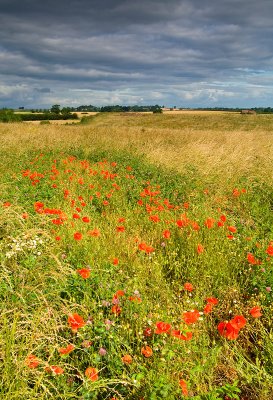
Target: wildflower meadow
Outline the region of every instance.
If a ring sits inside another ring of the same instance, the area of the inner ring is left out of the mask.
[[[273,332],[272,328],[273,252],[273,192],[272,183],[273,161],[273,121],[271,116],[247,116],[212,114],[142,115],[122,116],[118,114],[98,115],[76,125],[33,125],[26,123],[0,124],[1,147],[0,252],[1,261],[0,280],[1,311],[0,330],[1,383],[0,394],[2,399],[159,400],[193,399],[198,400],[271,400],[273,390]]]

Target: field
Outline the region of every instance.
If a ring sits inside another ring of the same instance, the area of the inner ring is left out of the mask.
[[[272,325],[273,251],[273,116],[206,112],[172,112],[160,114],[125,114],[105,113],[86,118],[85,123],[63,125],[22,123],[0,124],[0,249],[1,265],[0,278],[1,314],[0,324],[1,399],[159,400],[193,399],[198,400],[271,400],[273,389],[273,329]]]

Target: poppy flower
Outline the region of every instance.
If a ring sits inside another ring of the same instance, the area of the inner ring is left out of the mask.
[[[235,329],[239,329],[238,330],[243,328],[246,324],[246,320],[242,315],[239,315],[235,316],[231,321],[230,319],[230,323]]]
[[[85,371],[85,376],[93,382],[94,382],[98,380],[98,371],[97,369],[92,367],[88,367]]]
[[[89,223],[90,222],[90,218],[86,216],[82,218],[82,221],[86,223]]]
[[[116,229],[117,232],[124,232],[125,231],[125,227],[123,226],[117,226]]]
[[[94,230],[88,232],[89,235],[95,237],[99,237],[100,235],[100,231],[99,230],[95,228]]]
[[[271,244],[270,244],[267,249],[266,252],[269,256],[273,256],[273,245]]]
[[[204,223],[207,228],[209,229],[213,228],[215,220],[213,218],[209,218],[204,222],[206,223]]]
[[[217,328],[220,335],[230,340],[234,340],[237,339],[239,333],[239,329],[236,329],[230,322],[226,321],[223,321],[219,323]]]
[[[231,233],[236,233],[237,231],[236,227],[232,226],[229,226],[228,229]]]
[[[200,316],[200,314],[198,310],[192,310],[194,311],[184,312],[183,315],[183,319],[185,323],[189,325],[194,323],[197,322]]]
[[[180,379],[179,382],[179,386],[181,387],[182,393],[184,396],[188,396],[188,392],[187,385],[186,381],[182,379]]]
[[[33,354],[29,354],[31,355],[28,355],[25,361],[26,366],[32,369],[37,368],[40,363],[39,359]]]
[[[193,285],[190,283],[188,282],[184,284],[184,289],[190,292],[192,292],[194,289]]]
[[[61,348],[58,350],[61,355],[63,355],[68,354],[74,350],[75,346],[72,344],[68,344],[67,347],[63,348]]]
[[[197,252],[198,254],[202,254],[204,251],[204,247],[200,244],[198,244],[197,248]]]
[[[207,304],[206,304],[203,310],[204,314],[208,314],[212,312],[213,306],[213,305],[209,303]]]
[[[154,252],[155,250],[152,246],[148,246],[147,244],[145,251],[147,254]]]
[[[248,253],[247,256],[247,260],[250,264],[255,265],[257,264],[257,261],[252,253]]]
[[[86,279],[90,277],[90,274],[91,272],[89,268],[81,268],[83,269],[78,269],[77,272],[83,279]]]
[[[147,358],[151,357],[153,355],[153,351],[151,347],[147,346],[143,347],[142,347],[141,351],[142,355],[143,355]]]
[[[120,308],[116,303],[115,305],[113,305],[111,309],[112,313],[116,315],[116,316],[120,315],[120,314],[122,310],[121,306]]]
[[[82,234],[80,232],[76,232],[75,234],[74,232],[74,239],[78,241],[82,239]]]
[[[124,355],[122,358],[122,362],[125,364],[131,364],[132,362],[132,357],[128,354]]]
[[[112,262],[114,266],[115,265],[118,265],[119,263],[119,259],[118,258],[114,258]]]
[[[258,318],[262,316],[261,309],[262,308],[258,306],[254,306],[249,312],[252,316],[254,318]]]
[[[114,297],[118,297],[117,298],[125,296],[125,291],[123,290],[117,290],[114,296]]]
[[[55,375],[59,375],[63,374],[64,370],[64,369],[58,366],[54,365],[53,366],[49,366],[45,368],[46,372],[50,372],[49,373],[51,372]]]
[[[68,323],[72,331],[72,332],[76,333],[78,329],[83,327],[87,324],[86,323],[80,315],[76,313],[75,313],[68,316]]]
[[[159,216],[157,215],[152,215],[148,218],[153,222],[159,222],[160,220]]]
[[[169,332],[171,328],[171,325],[167,323],[160,321],[156,323],[156,327],[157,327],[155,331],[156,334],[170,333]]]
[[[165,239],[169,239],[171,235],[171,232],[168,230],[164,230],[162,235]]]
[[[211,298],[206,298],[207,303],[214,305],[217,305],[218,303],[218,299],[213,297],[209,297]]]

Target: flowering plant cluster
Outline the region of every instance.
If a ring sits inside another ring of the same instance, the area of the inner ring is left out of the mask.
[[[21,262],[30,270],[45,270],[45,281],[34,287],[49,309],[53,298],[58,305],[57,310],[49,310],[46,318],[41,318],[41,325],[54,325],[54,315],[57,322],[49,341],[46,336],[35,345],[33,341],[27,345],[28,351],[24,359],[24,366],[33,377],[47,382],[66,393],[76,392],[87,398],[100,398],[102,391],[106,398],[127,399],[181,398],[192,397],[201,393],[194,377],[197,367],[193,361],[198,345],[206,355],[198,368],[205,368],[211,344],[225,348],[226,340],[230,345],[239,340],[242,346],[251,340],[251,332],[263,319],[266,308],[262,303],[263,297],[255,296],[254,286],[258,275],[271,270],[273,257],[273,242],[268,238],[256,247],[246,228],[229,208],[238,208],[248,195],[245,188],[237,188],[226,194],[223,204],[209,198],[209,191],[204,189],[199,193],[166,195],[164,187],[141,176],[129,165],[120,165],[115,161],[103,160],[96,162],[63,155],[53,160],[40,153],[21,174],[20,183],[34,194],[24,203],[15,205],[21,208],[20,223],[26,230],[33,225],[43,233],[22,240],[10,239],[0,246],[7,247],[6,259]],[[59,265],[61,272],[46,273],[49,260]],[[2,212],[10,213],[15,206],[11,200],[2,204]],[[226,276],[232,273],[237,284],[224,287]],[[262,294],[269,297],[271,288],[265,280]],[[237,287],[245,280],[247,286],[239,292]],[[29,247],[33,261],[29,262],[29,252],[23,251]],[[200,195],[204,206],[200,212]],[[49,289],[54,284],[54,297]],[[147,388],[146,379],[151,383]]]

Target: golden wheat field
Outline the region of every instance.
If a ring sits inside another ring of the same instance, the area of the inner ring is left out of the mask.
[[[264,179],[271,178],[272,174],[273,148],[273,115],[242,115],[234,113],[194,112],[182,112],[159,115],[147,114],[101,114],[96,117],[87,125],[67,125],[52,124],[44,126],[30,123],[18,124],[2,124],[0,129],[2,148],[14,152],[23,152],[27,149],[58,149],[74,147],[82,147],[87,153],[95,148],[107,149],[126,150],[146,155],[151,162],[169,167],[181,171],[188,165],[194,166],[207,180],[211,175],[217,175],[231,181],[239,174],[259,175]]]

